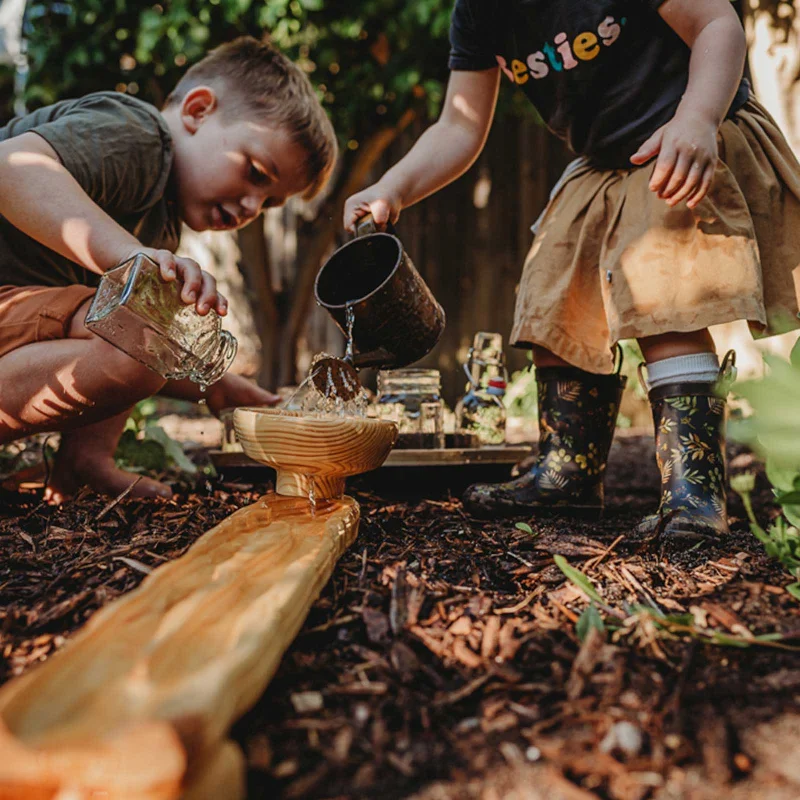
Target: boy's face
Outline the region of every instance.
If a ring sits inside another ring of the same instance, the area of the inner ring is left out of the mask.
[[[263,208],[282,205],[290,196],[303,192],[309,184],[306,168],[306,151],[282,130],[271,128],[266,124],[253,118],[226,119],[220,111],[216,95],[211,88],[197,86],[187,94],[177,111],[180,125],[171,126],[175,143],[175,164],[180,212],[184,222],[195,231],[237,229],[252,221]]]

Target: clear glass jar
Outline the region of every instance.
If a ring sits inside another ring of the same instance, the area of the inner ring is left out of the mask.
[[[376,403],[377,417],[397,423],[399,430],[398,447],[418,449],[444,448],[444,407],[441,395],[441,377],[438,370],[409,368],[405,369],[379,371],[378,377],[378,395]]]
[[[501,334],[481,331],[475,334],[468,360],[464,367],[464,371],[468,380],[464,394],[457,404],[455,411],[457,432],[475,434],[482,445],[495,446],[505,444],[506,420],[506,412],[504,401],[507,378],[503,353],[503,340]]]
[[[237,351],[237,341],[230,333],[222,329],[220,317],[213,310],[204,316],[199,315],[194,306],[184,304],[180,297],[181,285],[179,281],[163,281],[157,264],[145,255],[139,254],[104,274],[86,319],[87,327],[99,336],[167,379],[189,378],[204,387],[219,380],[232,363]]]
[[[474,335],[473,344],[469,352],[468,359],[465,369],[469,383],[473,387],[478,386],[486,390],[490,379],[501,378],[507,382],[504,358],[502,334],[490,332],[480,331]]]
[[[505,441],[507,412],[503,401],[506,388],[505,381],[499,378],[492,378],[485,389],[478,387],[470,387],[456,406],[456,420],[457,430],[461,433],[469,433],[477,435],[481,445],[494,446],[503,445]]]

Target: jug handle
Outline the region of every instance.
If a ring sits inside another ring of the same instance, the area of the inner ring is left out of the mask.
[[[356,222],[354,238],[359,238],[368,235],[381,232],[385,232],[392,235],[396,235],[394,227],[391,222],[387,222],[384,226],[380,227],[376,224],[371,213],[367,213]]]

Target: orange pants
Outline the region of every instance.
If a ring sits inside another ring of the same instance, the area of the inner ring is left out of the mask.
[[[82,304],[95,293],[96,289],[81,285],[73,285],[66,287],[18,286],[0,286],[0,357],[13,350],[32,343],[67,338],[71,321]]]

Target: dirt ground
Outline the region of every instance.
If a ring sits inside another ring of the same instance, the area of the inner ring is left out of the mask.
[[[266,693],[232,732],[247,755],[249,798],[400,798],[497,800],[739,798],[794,800],[800,796],[800,657],[800,605],[782,589],[790,580],[748,531],[738,499],[731,501],[732,534],[709,549],[674,550],[630,533],[639,517],[656,506],[658,480],[648,436],[627,434],[616,440],[608,473],[606,517],[598,523],[529,520],[534,535],[516,528],[513,520],[477,520],[466,515],[446,485],[429,482],[426,496],[404,494],[405,480],[389,496],[362,482],[355,492],[363,507],[357,543],[343,558]],[[236,483],[206,480],[169,503],[124,500],[110,507],[107,499],[84,492],[59,510],[40,505],[37,495],[5,493],[0,500],[0,682],[52,656],[96,609],[138,584],[151,568],[182,553],[200,534],[265,490],[238,477]],[[552,561],[558,553],[590,577],[602,596],[606,621],[617,619],[617,628],[577,637],[576,624],[587,599]],[[730,453],[731,472],[759,470],[755,507],[763,522],[775,513],[760,465],[746,451]],[[658,614],[684,613],[692,614],[685,626],[658,623]],[[771,646],[752,637],[776,632],[785,637]]]

